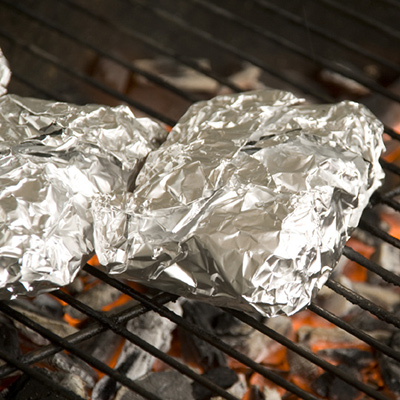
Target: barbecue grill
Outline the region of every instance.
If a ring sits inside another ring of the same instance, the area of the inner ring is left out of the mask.
[[[13,75],[9,88],[10,93],[77,103],[129,104],[137,115],[148,115],[171,127],[192,102],[209,97],[219,90],[238,92],[246,89],[242,83],[232,78],[241,68],[257,67],[260,83],[295,92],[313,102],[327,102],[347,98],[366,103],[384,122],[389,147],[393,155],[400,136],[396,131],[400,123],[395,117],[400,101],[400,55],[398,51],[400,4],[397,0],[365,1],[322,0],[281,2],[273,0],[219,1],[204,0],[174,1],[120,0],[114,2],[70,0],[47,1],[0,0],[0,45],[10,63]],[[13,354],[5,347],[0,348],[0,358],[5,362],[0,368],[1,382],[12,382],[17,371],[41,383],[61,399],[83,399],[79,395],[52,379],[40,366],[42,361],[59,352],[66,351],[146,399],[163,399],[163,393],[153,393],[127,377],[124,373],[81,350],[80,344],[110,330],[136,345],[195,382],[209,389],[212,395],[231,400],[237,398],[208,377],[126,329],[126,323],[152,310],[170,320],[188,335],[199,338],[286,391],[284,398],[319,399],[324,397],[287,378],[281,372],[257,362],[220,339],[216,333],[174,313],[164,305],[177,297],[167,293],[143,293],[87,264],[84,269],[87,276],[94,277],[136,301],[115,313],[97,311],[62,290],[53,291],[53,296],[87,316],[89,322],[75,333],[62,337],[13,307],[11,302],[0,302],[0,311],[8,318],[28,327],[49,341],[47,345],[20,355]],[[362,218],[358,231],[364,242],[383,243],[400,250],[400,240],[380,224],[376,212],[384,207],[392,213],[400,211],[398,181],[400,170],[395,157],[380,160],[387,176],[384,188],[373,196],[370,209]],[[225,310],[227,314],[262,333],[296,354],[364,394],[363,398],[390,399],[391,394],[352,375],[266,325],[259,319],[237,311]],[[310,312],[356,337],[375,351],[400,363],[400,350],[326,309],[316,300],[307,308]],[[340,282],[334,276],[325,285],[345,300],[368,312],[396,330],[400,328],[400,320],[395,307],[385,308]],[[386,289],[398,294],[400,281],[395,269],[389,270],[348,245],[343,252],[345,257],[389,284]],[[154,60],[160,57],[175,68],[172,75],[182,68],[195,74],[194,79],[206,79],[215,89],[193,90],[166,77],[167,73],[134,61],[140,59]]]

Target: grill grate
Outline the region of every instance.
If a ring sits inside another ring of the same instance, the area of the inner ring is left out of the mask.
[[[122,102],[173,127],[179,115],[162,112],[130,94],[115,88],[95,77],[88,70],[63,59],[61,51],[46,44],[42,37],[51,34],[89,60],[107,59],[135,76],[141,76],[182,101],[187,105],[204,97],[172,84],[157,74],[138,67],[131,62],[130,58],[97,37],[96,27],[112,32],[115,40],[125,44],[123,50],[131,43],[144,47],[146,55],[165,56],[212,79],[220,85],[239,93],[242,89],[222,72],[222,65],[206,67],[195,60],[201,56],[215,60],[215,55],[241,63],[245,61],[259,68],[267,74],[267,81],[310,97],[314,101],[332,102],[334,98],[326,88],[309,80],[305,71],[329,70],[360,83],[372,93],[388,100],[390,105],[400,103],[400,95],[362,71],[371,61],[397,79],[400,69],[396,52],[400,33],[392,24],[365,13],[366,8],[357,9],[358,3],[339,0],[315,0],[321,12],[331,13],[341,26],[350,19],[354,31],[368,29],[370,37],[365,38],[365,45],[306,18],[306,7],[295,0],[289,1],[284,9],[280,2],[271,0],[223,1],[214,4],[211,0],[167,1],[119,0],[113,4],[122,19],[117,21],[116,14],[101,0],[89,3],[77,0],[39,1],[18,0],[0,0],[0,44],[11,63],[13,74],[10,92],[76,102],[95,101],[97,94],[112,105]],[[60,290],[53,292],[54,296],[87,315],[92,322],[75,334],[62,338],[14,309],[6,302],[0,302],[0,311],[48,339],[51,344],[25,354],[17,359],[10,356],[5,349],[0,349],[0,358],[7,363],[0,367],[0,378],[7,378],[19,369],[68,399],[83,399],[55,382],[33,365],[60,351],[66,350],[147,399],[161,399],[162,394],[150,393],[121,373],[80,350],[77,345],[110,329],[224,399],[237,399],[232,394],[124,328],[126,322],[151,310],[172,321],[178,326],[210,344],[301,399],[320,399],[274,371],[256,362],[219,339],[216,335],[188,321],[166,308],[165,304],[177,297],[163,292],[151,298],[87,264],[83,270],[140,303],[112,315],[95,310]],[[237,311],[227,310],[231,315],[257,330],[374,399],[388,399],[387,395],[348,374],[248,315]],[[313,313],[346,331],[380,352],[400,362],[399,352],[313,302],[308,309]],[[345,299],[399,329],[400,318],[331,278],[326,285]],[[365,257],[347,245],[343,255],[395,286],[400,287],[400,277]],[[363,215],[359,228],[399,249],[400,240],[385,232]],[[36,60],[42,71],[55,71],[58,80],[66,79],[68,90],[60,91],[58,86],[31,71],[27,60]],[[384,205],[400,212],[400,204],[394,199],[399,189],[374,194],[371,207]],[[291,62],[299,61],[298,73],[290,76],[279,63],[259,51],[263,46]],[[400,4],[393,0],[382,0],[379,15],[399,15]],[[289,33],[301,29],[306,44],[301,46],[295,38],[272,28],[280,23]],[[390,179],[400,175],[400,167],[382,159],[381,163]],[[384,54],[367,46],[375,35],[388,51]],[[87,21],[87,29],[77,30],[61,20]],[[340,49],[338,59],[327,56],[320,45]],[[173,29],[180,43],[175,46],[171,39],[163,41],[154,32],[170,37]],[[259,12],[272,21],[271,28],[257,23]],[[23,34],[13,24],[30,26],[35,34]],[[386,125],[385,132],[395,140],[400,140],[400,135]],[[354,54],[358,57],[355,69],[348,68],[346,53],[353,64]],[[217,20],[219,27],[207,30]],[[247,43],[254,43],[255,53]],[[312,40],[319,44],[315,49]],[[134,23],[127,25],[130,17]]]

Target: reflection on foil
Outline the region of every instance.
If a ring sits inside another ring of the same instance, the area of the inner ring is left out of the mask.
[[[137,187],[134,193],[111,193],[99,196],[93,202],[95,249],[101,263],[109,266],[107,271],[177,294],[247,311],[257,310],[265,315],[292,314],[308,305],[314,293],[324,284],[339,258],[344,245],[374,190],[380,186],[383,175],[378,159],[383,149],[382,124],[364,107],[351,101],[332,105],[305,105],[302,100],[284,91],[263,90],[219,97],[193,105],[174,128],[164,144],[150,154],[136,181]]]
[[[11,77],[11,72],[9,68],[8,62],[7,60],[3,54],[1,48],[0,50],[0,96],[6,93],[7,91],[7,87]]]
[[[364,107],[353,102],[310,106],[286,91],[265,90],[218,97],[193,105],[171,132],[166,142],[159,149],[157,144],[164,139],[165,132],[157,123],[145,118],[136,119],[127,107],[83,106],[4,95],[10,74],[6,60],[0,51],[0,210],[0,298],[9,298],[24,293],[36,293],[70,283],[86,258],[95,251],[100,261],[109,271],[173,293],[247,311],[257,310],[265,315],[292,314],[307,305],[316,291],[324,284],[340,256],[343,247],[374,190],[381,184],[383,173],[378,161],[383,148],[381,123]]]
[[[90,210],[93,197],[112,193],[125,193],[130,176],[155,145],[165,132],[157,123],[145,118],[135,119],[129,108],[122,106],[113,108],[95,105],[79,106],[63,103],[5,95],[0,98],[0,289],[0,298],[9,298],[21,293],[34,293],[65,285],[71,282],[85,259],[94,249],[92,214]]]

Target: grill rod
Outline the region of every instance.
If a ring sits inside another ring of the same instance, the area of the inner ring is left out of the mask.
[[[284,19],[301,27],[306,27],[307,30],[325,39],[330,43],[333,43],[352,52],[354,52],[379,64],[400,73],[400,67],[398,64],[377,55],[344,38],[336,36],[330,32],[308,21],[307,22],[301,17],[288,11],[284,8],[271,3],[267,0],[253,0],[253,2],[263,9],[274,13]]]
[[[0,301],[0,311],[13,318],[41,335],[53,343],[55,343],[60,346],[60,350],[66,350],[78,357],[123,385],[147,399],[152,400],[163,400],[158,396],[144,389],[134,381],[128,378],[123,374],[115,370],[92,356],[81,351],[67,340],[55,334],[51,331],[23,315],[6,304]]]
[[[338,4],[332,0],[313,0],[320,3],[334,10],[366,25],[374,29],[379,32],[384,34],[394,39],[400,40],[400,32],[389,28],[382,24],[377,23],[376,21],[366,16],[354,11],[349,8],[344,7]]]
[[[48,20],[37,13],[33,12],[25,7],[9,0],[0,0],[6,6],[26,16],[39,22],[43,25],[68,38],[78,44],[92,50],[101,56],[110,60],[132,72],[142,76],[146,78],[160,87],[169,91],[192,103],[201,99],[196,97],[181,89],[171,84],[166,80],[146,71],[119,57],[111,52],[107,52],[65,29],[59,25]]]
[[[236,92],[243,91],[239,87],[229,80],[217,74],[208,68],[205,68],[200,64],[190,58],[178,53],[169,47],[154,40],[149,36],[125,27],[124,26],[109,19],[99,14],[93,10],[90,10],[72,0],[59,0],[72,8],[77,10],[95,20],[117,32],[141,42],[145,44],[157,52],[173,59],[200,73],[213,79],[220,84],[229,88]]]
[[[384,96],[396,102],[400,103],[400,96],[395,93],[390,91],[361,74],[356,74],[351,71],[325,59],[310,54],[299,46],[295,45],[293,42],[264,29],[249,22],[243,18],[236,15],[223,8],[204,0],[186,0],[192,3],[202,7],[208,10],[214,14],[233,22],[246,29],[261,36],[266,39],[272,41],[277,44],[321,66],[336,72],[348,78],[355,80],[371,90]],[[131,1],[141,3],[143,0],[128,0]]]
[[[145,295],[139,293],[133,289],[114,279],[109,277],[92,266],[86,265],[85,270],[102,280],[110,284],[124,293],[141,302],[160,314],[193,333],[197,336],[211,344],[251,368],[260,373],[253,365],[250,365],[249,361],[257,366],[259,365],[242,354],[237,352],[228,346],[217,337],[202,329],[192,325],[163,306],[159,307],[151,304],[148,300]],[[252,318],[257,324],[253,320],[251,326],[294,351],[325,370],[330,372],[362,391],[372,396],[377,399],[387,399],[387,397],[383,396],[372,388],[359,381],[354,385],[354,379],[350,378],[338,368],[307,351],[300,346],[262,324]],[[246,318],[244,322],[248,323],[247,318],[251,318],[242,313],[232,310],[226,310],[236,317],[240,315],[239,319]],[[286,341],[290,342],[288,347]],[[243,356],[245,361],[242,361]],[[266,376],[268,379],[273,380]]]

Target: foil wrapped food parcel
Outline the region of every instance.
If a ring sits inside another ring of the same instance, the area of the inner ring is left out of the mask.
[[[381,184],[383,173],[378,161],[383,148],[381,123],[363,106],[349,101],[331,105],[308,105],[288,92],[272,90],[220,96],[193,105],[171,131],[165,143],[158,149],[150,153],[136,181],[136,190],[132,193],[108,193],[96,197],[92,203],[96,254],[110,274],[119,274],[151,286],[191,298],[204,300],[214,304],[249,311],[257,310],[265,315],[292,314],[308,305],[316,291],[325,283],[338,260],[345,243],[358,221],[372,194]]]
[[[94,251],[93,224],[91,201],[96,196],[102,194],[125,192],[131,176],[140,163],[165,135],[165,131],[158,123],[146,118],[135,118],[127,106],[111,107],[93,105],[80,106],[64,103],[19,97],[14,95],[5,95],[0,98],[0,298],[11,298],[19,294],[34,294],[71,283],[84,262]]]

